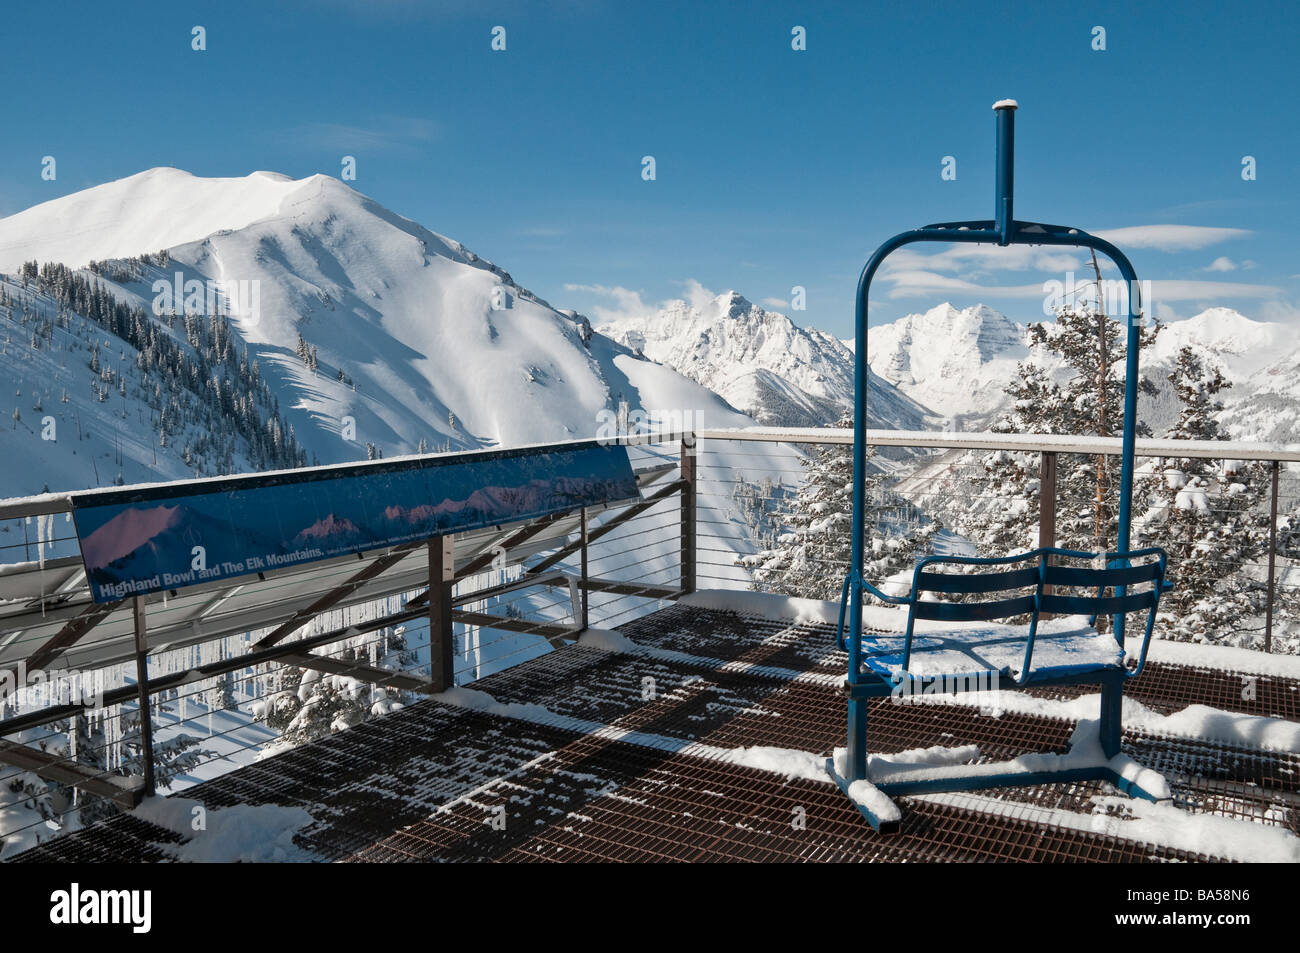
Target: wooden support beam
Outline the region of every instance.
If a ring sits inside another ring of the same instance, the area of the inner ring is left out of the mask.
[[[1040,467],[1039,548],[1054,548],[1056,541],[1057,468],[1057,453],[1053,451],[1042,451],[1040,455]],[[1052,594],[1053,586],[1043,586],[1044,594]],[[1043,619],[1051,618],[1050,613],[1039,616]]]
[[[489,599],[522,589],[546,585],[568,585],[569,575],[559,571],[555,571],[540,577],[526,575],[514,581],[471,592],[462,593],[453,597],[451,601],[453,607],[458,608],[464,605]],[[405,607],[411,606],[408,601]]]
[[[556,514],[523,527],[498,545],[474,558],[454,574],[454,582],[477,573],[490,566],[501,552],[508,554],[511,549],[528,540],[547,527],[565,517],[569,514]],[[405,607],[414,608],[425,605],[431,596],[427,589],[406,602]]]
[[[408,623],[426,616],[422,609],[405,610],[297,640],[287,644],[254,651],[184,671],[159,676],[148,681],[149,695],[174,689],[212,677],[271,662],[280,662],[289,657],[307,652],[312,649],[385,627]],[[79,703],[48,708],[0,720],[0,737],[47,724],[53,721],[73,717],[85,711]],[[103,692],[101,708],[130,701],[136,692],[135,687],[128,685]]]
[[[1056,533],[1057,473],[1057,453],[1052,451],[1042,451],[1040,457],[1039,548],[1055,547]]]
[[[585,591],[603,592],[621,595],[637,596],[653,599],[676,599],[684,595],[680,590],[669,587],[605,579],[598,577],[590,577],[586,580],[578,579],[574,583]],[[561,585],[568,585],[568,579],[560,575],[535,580],[536,584]]]
[[[531,622],[480,612],[457,610],[453,613],[454,621],[469,625],[475,625],[486,628],[544,636],[555,648],[562,647],[566,642],[576,639],[580,633],[576,629],[552,623]]]
[[[141,743],[141,755],[145,795],[152,796],[156,793],[154,755],[152,736],[152,717],[149,702],[147,656],[147,629],[144,597],[137,595],[133,599],[137,685],[137,699],[139,711]]]
[[[680,448],[680,459],[681,481],[684,485],[681,493],[680,506],[680,552],[681,590],[685,593],[695,592],[696,587],[696,523],[697,479],[696,442],[692,435],[682,437]]]
[[[453,589],[455,580],[454,538],[450,536],[432,538],[428,543],[429,569],[429,600],[430,680],[438,692],[454,687]]]
[[[587,540],[588,544],[596,541],[666,498],[683,490],[686,484],[682,479],[666,485],[650,496],[629,507],[610,520],[588,533]],[[579,550],[583,544],[580,538],[562,547],[527,571],[531,574],[540,574]]]
[[[54,754],[0,738],[0,761],[32,772],[43,778],[71,786],[111,801],[126,809],[136,806],[145,790],[141,779],[110,774]]]
[[[1264,651],[1271,654],[1274,611],[1277,544],[1278,505],[1280,461],[1274,459],[1271,466],[1271,482],[1269,542],[1267,569],[1267,583]]]
[[[29,671],[47,668],[51,662],[87,634],[110,614],[122,605],[125,600],[118,600],[113,602],[93,604],[87,607],[28,657],[25,664]]]
[[[440,690],[429,681],[406,673],[393,671],[355,661],[303,653],[284,656],[283,662],[332,675],[351,677],[371,684],[428,694],[432,694]]]
[[[553,524],[569,517],[570,513],[566,512],[546,517],[521,528],[492,549],[476,557],[455,573],[455,580],[457,581],[477,573],[490,566],[500,553],[504,552],[508,556],[510,550],[525,542]]]
[[[590,609],[589,588],[585,585],[589,579],[589,529],[587,507],[582,507],[580,514],[580,541],[581,545],[580,554],[580,577],[579,582],[581,586],[580,594],[581,600],[579,624],[584,631],[589,628],[590,616]]]

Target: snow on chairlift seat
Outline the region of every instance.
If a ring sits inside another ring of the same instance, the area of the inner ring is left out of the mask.
[[[909,665],[904,669],[904,633],[863,633],[863,668],[897,684],[910,678],[935,679],[996,688],[1000,679],[1013,679],[1030,683],[1106,669],[1123,669],[1126,657],[1111,634],[1099,632],[1084,616],[1073,616],[1040,622],[1028,680],[1022,671],[1025,655],[1026,630],[1024,626],[981,623],[949,623],[914,637]]]

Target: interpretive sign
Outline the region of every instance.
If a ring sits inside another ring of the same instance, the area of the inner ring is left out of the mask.
[[[74,523],[95,602],[106,602],[137,594],[164,591],[392,546],[415,540],[532,519],[594,504],[637,497],[637,486],[626,448],[593,442],[574,445],[415,458],[176,483],[73,495]]]

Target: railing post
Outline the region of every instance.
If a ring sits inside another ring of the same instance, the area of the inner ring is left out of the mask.
[[[133,609],[135,636],[137,691],[139,709],[142,759],[144,783],[144,794],[152,797],[156,792],[151,713],[149,708],[147,658],[147,628],[144,598],[138,595],[133,598]]]
[[[433,687],[439,692],[454,687],[454,640],[452,618],[452,594],[455,573],[454,536],[431,537],[428,544],[429,564],[429,610],[430,674]]]
[[[682,436],[680,452],[680,472],[684,486],[681,493],[680,509],[681,545],[681,589],[684,594],[696,591],[696,514],[697,492],[696,440],[693,433]]]
[[[1050,548],[1055,546],[1056,538],[1055,530],[1057,493],[1057,452],[1043,450],[1040,454],[1040,502],[1038,542],[1039,548]],[[1042,585],[1039,591],[1044,595],[1052,595],[1053,587],[1049,585]],[[1043,559],[1043,566],[1052,565],[1051,558],[1045,555]],[[1042,613],[1039,617],[1045,620],[1053,617],[1048,613]]]
[[[1040,503],[1038,544],[1040,548],[1055,547],[1056,535],[1055,531],[1057,492],[1057,452],[1044,450],[1040,457]]]
[[[589,530],[587,509],[584,505],[580,511],[580,536],[581,540],[580,563],[581,593],[581,626],[584,631],[589,628],[589,589],[587,584],[589,577]]]
[[[1267,588],[1264,651],[1270,654],[1272,643],[1273,616],[1275,593],[1275,585],[1279,483],[1280,461],[1273,460],[1271,470],[1271,486]]]

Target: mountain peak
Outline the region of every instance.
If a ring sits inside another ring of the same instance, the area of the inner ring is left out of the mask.
[[[724,316],[733,319],[737,319],[748,315],[755,310],[754,305],[742,295],[732,289],[717,296],[715,300]]]
[[[14,273],[24,260],[57,261],[72,267],[84,267],[89,261],[128,257],[170,248],[205,238],[217,232],[235,230],[277,213],[285,201],[310,180],[295,180],[277,173],[255,172],[244,177],[204,178],[173,167],[161,166],[64,196],[40,204],[0,220],[0,272]]]
[[[667,302],[658,313],[620,317],[601,326],[598,330],[693,379],[767,425],[816,426],[835,421],[853,401],[853,355],[839,340],[815,330],[801,328],[785,315],[759,307],[733,289],[717,295],[693,284],[689,298]],[[905,429],[923,428],[928,411],[871,375],[873,425]]]
[[[1025,329],[1000,312],[982,303],[960,309],[950,302],[944,302],[922,313],[913,313],[888,324],[870,329],[868,362],[875,372],[923,405],[942,410],[956,418],[980,420],[1002,402],[1006,375],[1015,369],[1016,363],[1029,357]]]
[[[156,314],[189,306],[160,303],[157,280],[222,287],[218,302],[235,318],[227,324],[232,353],[257,362],[261,378],[301,449],[327,462],[357,458],[371,444],[388,455],[429,447],[507,446],[590,435],[600,426],[601,414],[615,407],[689,409],[721,427],[752,424],[716,394],[595,334],[582,316],[561,314],[514,281],[506,271],[327,175],[291,178],[263,170],[238,178],[201,178],[175,168],[161,167],[65,196],[0,221],[0,271],[16,271],[24,261],[59,262],[72,268],[167,250],[169,262],[102,268],[94,279],[125,304]],[[168,453],[156,459],[147,439],[127,466],[130,481],[142,464],[170,475],[243,466],[253,459],[241,444],[225,454],[189,445],[199,439],[191,409],[207,403],[206,396],[127,357],[133,344],[122,340],[125,398],[171,387],[185,407],[186,419],[167,418]],[[85,360],[32,362],[23,349],[0,354],[0,383],[49,403],[63,393],[83,393]],[[162,319],[157,334],[187,354],[186,331]],[[76,409],[87,418],[109,405],[102,397]],[[110,418],[103,432],[116,435],[121,419]]]
[[[1276,357],[1294,348],[1294,334],[1281,324],[1251,319],[1230,307],[1211,307],[1188,319],[1167,322],[1151,349],[1151,362],[1172,363],[1182,346],[1190,346],[1214,366],[1220,367],[1230,379],[1240,379],[1254,373]]]

